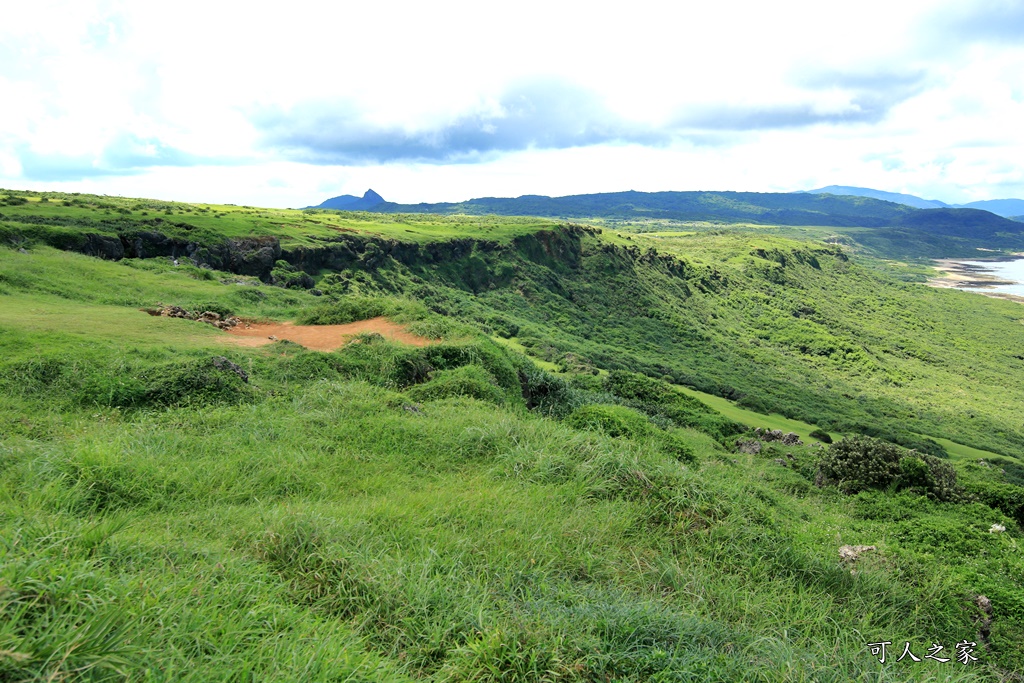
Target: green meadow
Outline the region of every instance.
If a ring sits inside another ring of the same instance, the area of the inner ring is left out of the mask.
[[[901,280],[896,269],[815,239],[719,225],[657,236],[535,219],[352,214],[177,204],[135,199],[9,192],[25,199],[0,210],[0,681],[1011,681],[1024,676],[1024,468],[1018,460],[1024,440],[1024,309],[1019,305]],[[60,249],[59,233],[119,235],[167,228],[156,216],[206,246],[253,234],[279,238],[282,257],[262,274],[244,275],[165,256],[108,260]],[[158,304],[264,321],[334,324],[387,315],[430,343],[409,347],[367,332],[329,353],[282,341],[249,348],[205,322],[147,315]],[[765,441],[757,455],[738,450],[757,427],[796,432],[801,445]],[[890,641],[884,665],[868,645]],[[921,662],[897,661],[906,643]],[[950,661],[923,659],[935,644]],[[961,642],[977,660],[955,660]],[[349,242],[323,242],[345,227]],[[844,559],[842,546],[872,546]]]

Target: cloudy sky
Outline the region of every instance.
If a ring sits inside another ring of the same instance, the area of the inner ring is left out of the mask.
[[[338,194],[361,194],[370,186],[393,202],[454,201],[481,196],[553,195],[626,190],[713,190],[790,191],[832,184],[858,185],[957,202],[1024,196],[1024,0],[897,0],[825,3],[819,0],[630,2],[604,6],[591,2],[342,2],[234,3],[182,0],[172,3],[37,0],[5,6],[0,32],[0,187],[298,207]]]

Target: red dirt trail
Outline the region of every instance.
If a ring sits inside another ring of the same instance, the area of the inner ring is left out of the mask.
[[[340,325],[296,325],[290,322],[270,323],[243,322],[227,331],[230,341],[245,346],[260,346],[272,343],[276,340],[287,340],[301,345],[309,349],[321,351],[332,351],[345,345],[353,336],[363,333],[378,333],[388,340],[419,346],[426,346],[434,341],[410,333],[404,326],[381,317],[366,320]]]

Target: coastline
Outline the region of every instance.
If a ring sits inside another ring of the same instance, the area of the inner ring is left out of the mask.
[[[990,287],[1020,284],[1016,281],[1005,279],[991,274],[982,266],[964,263],[964,261],[988,261],[993,263],[1017,260],[1024,258],[1024,254],[1015,254],[1010,258],[986,259],[982,258],[966,259],[933,259],[933,266],[941,275],[937,277],[930,278],[925,282],[929,286],[940,288],[953,288],[985,295],[990,297],[1004,299],[1024,303],[1024,296],[997,291],[993,291]]]

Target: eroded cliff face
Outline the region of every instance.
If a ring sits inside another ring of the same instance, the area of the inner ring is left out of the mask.
[[[59,248],[109,260],[164,257],[186,260],[194,265],[259,278],[266,282],[276,282],[275,270],[280,260],[287,263],[291,273],[315,275],[352,270],[372,272],[396,266],[417,275],[476,293],[510,284],[519,266],[540,266],[554,275],[566,275],[580,270],[588,259],[601,261],[601,269],[616,271],[650,265],[684,281],[693,276],[691,265],[675,257],[631,246],[620,246],[595,239],[600,230],[571,223],[517,237],[506,243],[483,239],[461,238],[423,243],[355,233],[318,239],[314,245],[284,247],[276,236],[267,236],[205,240],[165,233],[156,222],[152,225],[97,225],[104,232],[67,230],[64,226],[41,226],[26,238]],[[710,273],[706,285],[713,289],[722,285],[717,273]]]

